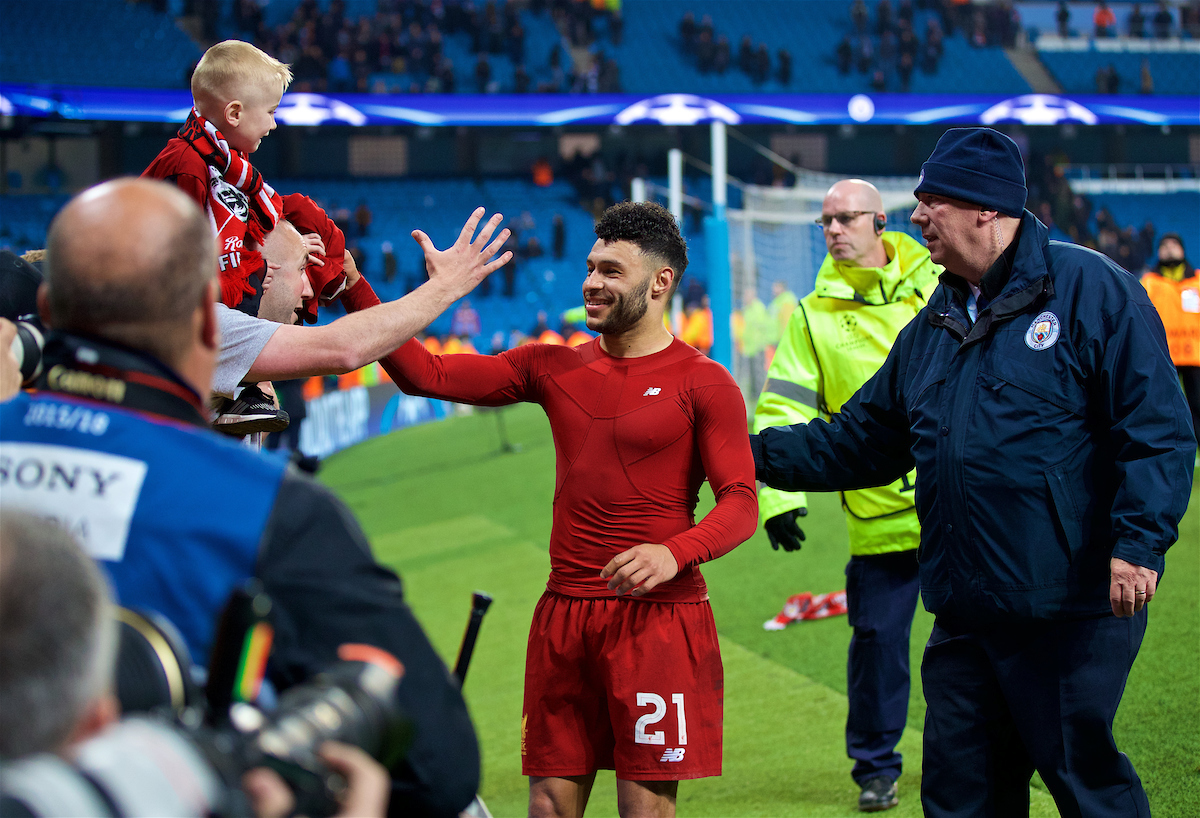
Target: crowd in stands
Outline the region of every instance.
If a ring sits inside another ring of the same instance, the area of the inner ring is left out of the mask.
[[[1120,29],[1116,13],[1106,0],[1101,0],[1096,4],[1092,17],[1092,28],[1091,35],[1095,38],[1112,38],[1124,35],[1136,39],[1150,38],[1167,39],[1174,36],[1185,35],[1192,38],[1200,38],[1200,3],[1195,0],[1178,4],[1178,22],[1172,10],[1172,5],[1165,0],[1159,0],[1152,12],[1143,11],[1141,3],[1134,3],[1126,19],[1124,33]],[[1057,34],[1064,39],[1081,33],[1071,29],[1071,12],[1066,0],[1060,0],[1056,14]]]
[[[1096,94],[1119,94],[1121,90],[1121,77],[1114,64],[1109,63],[1098,68],[1095,76]],[[1154,94],[1154,79],[1148,59],[1142,59],[1139,75],[1138,93],[1145,95]]]
[[[716,31],[711,15],[705,14],[697,24],[694,13],[687,11],[680,21],[678,29],[680,48],[687,59],[694,64],[701,74],[715,73],[723,75],[734,66],[755,84],[760,86],[773,77],[783,86],[790,85],[792,73],[792,56],[787,49],[779,48],[773,63],[770,48],[764,43],[755,43],[750,35],[743,35],[740,41],[735,62],[729,35]]]
[[[1193,42],[1200,37],[1200,0],[1182,2],[1118,3],[1106,0],[1102,2],[1056,3],[1032,3],[1024,7],[1030,40],[1036,46],[1038,57],[1065,94],[1122,94],[1195,96],[1200,86],[1200,57]]]
[[[1154,263],[1158,230],[1150,219],[1140,225],[1119,225],[1107,207],[1096,209],[1087,195],[1073,191],[1063,169],[1066,157],[1060,154],[1029,158],[1027,165],[1029,169],[1030,195],[1027,207],[1054,232],[1064,234],[1070,241],[1099,251],[1130,272],[1138,274]]]
[[[332,0],[324,11],[316,0],[300,0],[288,22],[274,27],[267,25],[259,0],[233,0],[232,17],[239,35],[294,67],[294,92],[369,93],[539,92],[612,93],[620,91],[619,67],[598,45],[598,21],[602,19],[608,39],[619,45],[623,29],[619,3],[588,0],[531,0],[526,4],[488,0],[478,3],[468,0],[378,0],[375,16],[354,18],[347,13],[345,0]],[[530,40],[520,18],[523,6],[536,16],[549,15],[561,38],[545,51],[547,43]],[[459,88],[460,76],[444,45],[449,37],[460,38],[475,56],[471,88]],[[500,83],[494,60],[505,57],[512,65],[511,85]],[[547,78],[535,83],[534,77],[543,73]]]
[[[926,73],[935,73],[945,50],[945,39],[958,28],[971,32],[971,42],[979,46],[993,44],[996,39],[1004,45],[1013,37],[1015,14],[1008,0],[976,8],[971,4],[932,0],[902,0],[895,6],[888,0],[879,0],[872,13],[864,0],[854,0],[849,9],[852,32],[843,38],[836,47],[835,58],[839,73],[848,74],[853,70],[869,76],[872,90],[886,91],[895,76],[902,92],[908,92],[913,71],[919,67]],[[917,8],[937,12],[926,16],[924,28],[918,33]]]

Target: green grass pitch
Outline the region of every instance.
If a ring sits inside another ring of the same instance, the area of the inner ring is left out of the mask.
[[[488,591],[496,599],[484,622],[465,690],[482,746],[484,774],[480,793],[498,818],[526,814],[527,783],[520,773],[519,745],[524,653],[528,624],[547,577],[554,455],[548,423],[538,407],[522,406],[504,410],[508,437],[517,451],[503,454],[495,413],[479,412],[377,438],[330,458],[320,476],[354,508],[379,558],[402,573],[408,599],[449,666],[454,662],[474,589]],[[773,552],[761,531],[734,552],[704,567],[720,634],[726,674],[724,775],[681,784],[678,810],[681,816],[855,816],[856,789],[844,751],[845,659],[850,631],[845,617],[793,625],[779,633],[761,628],[791,593],[843,589],[847,535],[835,495],[809,495],[812,506],[803,526],[809,538],[800,553]],[[1120,748],[1135,762],[1157,816],[1200,816],[1200,493],[1195,488],[1179,541],[1168,555],[1164,580],[1152,605],[1148,634],[1130,679],[1115,727]],[[920,608],[912,637],[914,680],[907,731],[900,746],[906,760],[896,817],[920,815],[919,780],[924,702],[916,672],[933,619]],[[617,815],[612,772],[600,774],[587,812],[591,817]],[[1057,815],[1052,799],[1036,779],[1031,792],[1033,816]],[[701,502],[712,504],[707,488]]]

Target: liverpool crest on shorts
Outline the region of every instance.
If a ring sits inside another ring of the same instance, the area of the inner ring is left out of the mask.
[[[1039,314],[1034,320],[1025,334],[1025,343],[1031,349],[1036,351],[1048,348],[1056,342],[1060,333],[1060,327],[1059,320],[1054,313],[1046,311]]]

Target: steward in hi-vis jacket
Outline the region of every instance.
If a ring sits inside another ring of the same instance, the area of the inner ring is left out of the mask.
[[[932,262],[927,249],[905,233],[883,231],[886,220],[878,190],[863,180],[847,180],[834,185],[825,198],[821,222],[829,251],[816,277],[815,290],[798,303],[770,367],[766,386],[757,403],[753,424],[755,431],[831,417],[881,367],[898,333],[918,314],[935,288],[942,268]],[[911,472],[889,485],[842,492],[841,499],[848,528],[851,558],[846,569],[846,589],[852,633],[847,665],[848,715],[846,730],[847,754],[855,761],[852,776],[862,789],[860,809],[883,810],[897,801],[895,782],[901,775],[903,757],[895,750],[906,723],[910,686],[909,640],[918,594],[917,549],[921,532],[913,501],[915,475]],[[807,514],[806,494],[763,487],[759,491],[760,516],[773,544],[790,551],[799,548],[801,536],[796,518]]]
[[[1194,428],[1200,435],[1200,271],[1192,267],[1186,259],[1182,237],[1178,234],[1167,232],[1159,239],[1157,264],[1141,276],[1141,281],[1164,323],[1170,354],[1181,382],[1191,413]]]
[[[890,259],[884,268],[858,268],[839,263],[827,255],[817,274],[814,291],[800,301],[769,369],[768,382],[755,407],[754,431],[832,416],[881,367],[899,331],[915,317],[936,287],[941,268],[931,262],[928,251],[908,234],[888,231],[880,237]],[[841,492],[850,536],[849,551],[854,557],[915,549],[919,543],[919,525],[913,512],[914,474],[909,474],[887,486]],[[764,522],[785,512],[807,507],[805,492],[787,492],[763,486],[759,492],[760,517]]]

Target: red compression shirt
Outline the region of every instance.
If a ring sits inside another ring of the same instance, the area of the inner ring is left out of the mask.
[[[680,570],[676,578],[641,598],[652,601],[689,602],[707,599],[707,589],[697,565],[725,554],[753,534],[757,524],[757,502],[744,403],[738,388],[726,370],[677,339],[663,351],[639,358],[613,358],[595,340],[578,348],[531,344],[495,356],[473,355],[433,356],[415,339],[380,362],[399,387],[407,393],[480,405],[502,405],[525,401],[541,404],[549,417],[556,447],[556,484],[550,548],[551,567],[548,589],[575,598],[613,596],[598,572],[613,556],[641,543],[663,543],[672,551]],[[697,526],[694,512],[706,474],[717,505]],[[350,309],[365,306],[365,281],[344,299]]]

